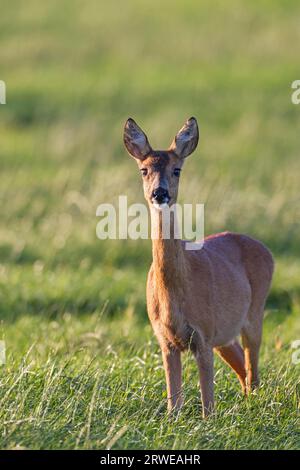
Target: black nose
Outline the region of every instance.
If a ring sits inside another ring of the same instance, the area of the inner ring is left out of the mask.
[[[165,200],[170,200],[169,195],[167,190],[163,188],[159,187],[160,188],[155,189],[152,194],[152,197],[156,202],[161,203],[168,202]]]

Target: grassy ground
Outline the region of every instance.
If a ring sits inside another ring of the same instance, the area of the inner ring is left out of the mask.
[[[1,159],[0,188],[1,211],[0,230],[0,336],[7,344],[7,363],[0,367],[0,448],[222,448],[283,449],[300,448],[299,403],[299,365],[292,364],[291,342],[300,338],[300,271],[299,152],[300,108],[291,104],[291,82],[298,78],[299,2],[293,1],[214,2],[146,1],[111,2],[56,0],[47,2],[10,0],[2,2],[0,19],[1,77],[7,84],[7,105],[0,107]],[[154,146],[166,146],[186,118],[195,114],[201,125],[201,142],[196,154],[187,161],[181,180],[180,201],[206,203],[206,234],[227,229],[245,232],[263,240],[274,252],[277,268],[266,312],[264,339],[261,357],[262,388],[247,402],[240,396],[238,383],[230,371],[216,359],[217,415],[208,421],[201,421],[196,369],[191,357],[186,355],[184,378],[186,404],[180,417],[168,419],[165,412],[165,386],[159,351],[146,319],[144,286],[151,255],[149,241],[97,241],[95,208],[102,202],[115,202],[119,194],[127,194],[130,202],[142,201],[141,182],[134,163],[126,154],[121,139],[123,122],[130,114],[148,130]]]

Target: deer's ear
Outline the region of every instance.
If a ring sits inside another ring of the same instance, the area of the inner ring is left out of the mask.
[[[179,131],[175,137],[169,149],[175,152],[177,156],[181,158],[185,158],[193,152],[196,148],[198,143],[199,137],[199,131],[197,121],[194,117],[189,118],[184,125]]]
[[[149,144],[147,137],[140,127],[136,123],[133,119],[129,118],[126,122],[124,128],[124,135],[123,137],[125,146],[130,155],[137,159],[144,160],[151,151],[151,147]]]

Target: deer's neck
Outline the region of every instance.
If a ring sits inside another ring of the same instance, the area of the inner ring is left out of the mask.
[[[174,237],[174,229],[176,221],[176,215],[171,212],[170,237],[165,239],[163,235],[162,217],[162,213],[156,210],[151,210],[151,223],[154,228],[155,236],[152,236],[152,245],[153,265],[155,276],[159,286],[174,290],[181,291],[184,285],[186,266],[184,254],[184,250],[181,240]]]
[[[158,231],[156,239],[152,236],[153,267],[154,281],[154,288],[158,297],[160,323],[163,328],[163,336],[172,344],[180,349],[184,350],[188,342],[187,327],[183,313],[187,291],[187,269],[182,241],[174,237],[174,231],[170,233],[170,238],[164,238],[162,231],[162,214],[157,211],[151,215],[151,222],[158,223]]]

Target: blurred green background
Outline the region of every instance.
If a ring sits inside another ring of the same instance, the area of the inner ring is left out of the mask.
[[[127,399],[123,401],[124,411],[107,414],[92,415],[85,438],[77,430],[85,426],[89,412],[84,408],[77,421],[57,424],[57,431],[47,412],[57,419],[57,407],[47,405],[45,413],[40,414],[43,389],[32,379],[33,402],[22,399],[28,383],[15,394],[6,394],[19,375],[24,353],[34,344],[30,357],[36,374],[47,382],[43,364],[62,364],[76,355],[76,368],[84,367],[94,356],[99,372],[113,366],[102,362],[109,347],[125,355],[114,383],[124,380],[125,363],[149,347],[154,355],[158,349],[147,322],[144,296],[146,275],[151,261],[151,241],[101,241],[96,238],[96,207],[103,202],[116,202],[119,194],[127,194],[130,202],[143,202],[141,182],[136,166],[123,147],[122,130],[128,116],[134,117],[146,131],[153,147],[165,148],[188,116],[195,115],[199,121],[201,137],[198,149],[186,162],[180,185],[180,202],[205,202],[205,233],[228,230],[244,232],[265,242],[275,254],[277,269],[267,308],[265,366],[267,371],[274,351],[287,353],[279,362],[285,370],[290,363],[289,342],[300,337],[299,301],[300,295],[300,240],[299,151],[300,107],[291,103],[291,83],[299,77],[300,6],[298,1],[191,1],[72,1],[2,0],[0,19],[0,77],[7,85],[7,105],[0,105],[0,188],[1,208],[0,231],[0,298],[1,334],[7,344],[7,368],[1,367],[2,387],[1,423],[3,447],[25,446],[42,447],[106,446],[111,424],[119,415],[125,430],[114,445],[132,448],[145,445],[199,447],[197,429],[190,439],[172,435],[169,441],[160,434],[130,433],[125,420]],[[264,432],[255,429],[252,440],[241,442],[251,447],[275,447]],[[164,388],[162,370],[155,370],[152,380],[157,380],[160,388],[154,396],[161,401]],[[288,445],[296,447],[296,431],[293,425]],[[289,404],[286,419],[293,423],[295,408]],[[239,447],[238,438],[228,440],[227,446]],[[218,447],[207,439],[201,447]],[[230,395],[225,399],[224,410],[230,406]],[[144,421],[138,413],[134,427]],[[272,429],[285,429],[282,423],[276,427],[272,420]],[[219,364],[219,374],[228,374]],[[86,394],[87,408],[92,396]],[[47,432],[41,434],[36,422]],[[223,434],[219,446],[225,446]],[[150,380],[147,372],[142,380]]]

